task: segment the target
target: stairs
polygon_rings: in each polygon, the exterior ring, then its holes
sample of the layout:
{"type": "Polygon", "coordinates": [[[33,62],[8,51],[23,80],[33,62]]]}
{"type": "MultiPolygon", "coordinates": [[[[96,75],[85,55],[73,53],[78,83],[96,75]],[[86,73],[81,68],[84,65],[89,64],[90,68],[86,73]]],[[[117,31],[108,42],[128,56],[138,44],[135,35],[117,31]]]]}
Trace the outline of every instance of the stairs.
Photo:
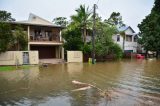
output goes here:
{"type": "Polygon", "coordinates": [[[61,59],[39,59],[39,63],[42,64],[60,64],[65,63],[65,60],[61,59]]]}

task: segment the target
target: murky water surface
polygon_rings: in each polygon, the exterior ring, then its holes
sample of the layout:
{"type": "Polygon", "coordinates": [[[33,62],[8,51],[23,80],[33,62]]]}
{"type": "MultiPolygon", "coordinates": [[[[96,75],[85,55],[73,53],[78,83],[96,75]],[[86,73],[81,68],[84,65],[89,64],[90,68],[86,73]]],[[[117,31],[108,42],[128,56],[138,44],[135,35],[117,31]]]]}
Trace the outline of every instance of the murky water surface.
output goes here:
{"type": "Polygon", "coordinates": [[[38,67],[39,66],[32,67],[28,70],[9,71],[5,72],[0,72],[0,105],[14,106],[28,106],[32,105],[39,106],[160,106],[160,60],[124,60],[120,61],[108,62],[102,63],[98,63],[93,65],[86,63],[71,63],[65,64],[51,65],[46,68],[38,67]],[[101,95],[99,91],[95,88],[90,89],[82,91],[77,91],[73,92],[72,90],[79,88],[72,84],[72,80],[75,80],[91,84],[104,91],[108,92],[108,98],[101,95]]]}

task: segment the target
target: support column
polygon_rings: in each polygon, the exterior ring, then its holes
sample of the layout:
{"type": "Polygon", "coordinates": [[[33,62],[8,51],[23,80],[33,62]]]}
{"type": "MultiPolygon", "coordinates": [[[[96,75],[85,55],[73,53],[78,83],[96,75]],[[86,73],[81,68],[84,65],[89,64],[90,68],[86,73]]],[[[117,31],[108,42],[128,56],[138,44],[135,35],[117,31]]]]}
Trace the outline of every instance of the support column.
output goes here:
{"type": "Polygon", "coordinates": [[[28,31],[27,29],[28,35],[28,52],[30,49],[30,43],[29,45],[30,39],[30,26],[28,26],[28,31]]]}
{"type": "Polygon", "coordinates": [[[61,48],[61,58],[64,59],[64,49],[62,45],[61,48]]]}
{"type": "Polygon", "coordinates": [[[59,56],[59,46],[56,46],[56,57],[58,60],[59,56]]]}
{"type": "Polygon", "coordinates": [[[60,31],[60,36],[59,34],[60,39],[60,43],[62,41],[61,30],[60,31]]]}
{"type": "Polygon", "coordinates": [[[61,56],[61,46],[59,46],[58,49],[58,53],[59,57],[58,57],[60,60],[61,56]]]}

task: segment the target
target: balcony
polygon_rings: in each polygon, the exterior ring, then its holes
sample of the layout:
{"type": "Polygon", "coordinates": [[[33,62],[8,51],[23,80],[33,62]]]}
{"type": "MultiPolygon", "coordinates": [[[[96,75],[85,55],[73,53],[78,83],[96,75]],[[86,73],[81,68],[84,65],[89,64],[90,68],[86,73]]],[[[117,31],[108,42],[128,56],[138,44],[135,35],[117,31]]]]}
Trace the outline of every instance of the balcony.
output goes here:
{"type": "Polygon", "coordinates": [[[52,35],[48,36],[44,35],[30,35],[30,42],[58,42],[59,44],[60,40],[60,39],[59,35],[52,35]]]}

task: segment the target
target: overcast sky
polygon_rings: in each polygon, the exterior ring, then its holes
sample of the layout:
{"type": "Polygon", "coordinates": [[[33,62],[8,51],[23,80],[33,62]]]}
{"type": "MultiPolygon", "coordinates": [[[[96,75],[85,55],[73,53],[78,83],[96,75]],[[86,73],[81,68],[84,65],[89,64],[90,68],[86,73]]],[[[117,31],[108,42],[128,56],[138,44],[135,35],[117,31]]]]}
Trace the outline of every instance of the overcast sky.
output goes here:
{"type": "MultiPolygon", "coordinates": [[[[90,7],[90,9],[92,8],[94,3],[97,3],[98,0],[0,0],[0,10],[5,10],[12,13],[12,17],[19,21],[20,20],[27,20],[28,18],[29,13],[33,13],[37,15],[50,21],[51,21],[56,17],[63,16],[68,18],[73,14],[75,13],[75,9],[79,7],[80,4],[84,4],[90,7]]],[[[138,32],[139,31],[137,27],[137,26],[145,17],[145,16],[149,14],[153,6],[154,2],[154,0],[99,0],[98,5],[98,7],[97,11],[102,18],[108,18],[113,11],[121,13],[124,23],[130,26],[136,31],[138,32]]]]}

